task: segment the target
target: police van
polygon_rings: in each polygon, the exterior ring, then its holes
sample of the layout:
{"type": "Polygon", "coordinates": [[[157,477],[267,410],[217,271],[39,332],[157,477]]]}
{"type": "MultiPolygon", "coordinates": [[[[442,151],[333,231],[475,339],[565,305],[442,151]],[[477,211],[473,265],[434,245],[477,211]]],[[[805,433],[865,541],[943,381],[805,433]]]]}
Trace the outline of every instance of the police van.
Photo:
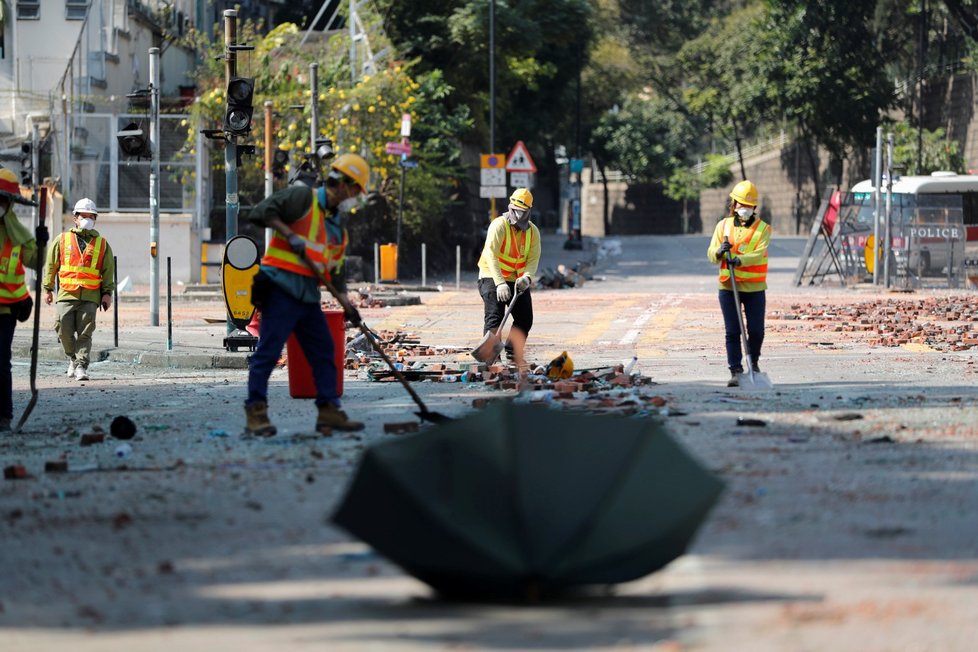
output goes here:
{"type": "MultiPolygon", "coordinates": [[[[891,191],[891,238],[894,261],[917,276],[940,274],[950,274],[978,252],[978,175],[966,175],[940,171],[927,175],[894,177],[891,188],[885,179],[881,189],[881,210],[885,210],[887,191],[891,191]]],[[[870,179],[854,184],[850,194],[851,205],[856,209],[851,225],[866,234],[873,230],[874,201],[875,187],[870,179]]]]}

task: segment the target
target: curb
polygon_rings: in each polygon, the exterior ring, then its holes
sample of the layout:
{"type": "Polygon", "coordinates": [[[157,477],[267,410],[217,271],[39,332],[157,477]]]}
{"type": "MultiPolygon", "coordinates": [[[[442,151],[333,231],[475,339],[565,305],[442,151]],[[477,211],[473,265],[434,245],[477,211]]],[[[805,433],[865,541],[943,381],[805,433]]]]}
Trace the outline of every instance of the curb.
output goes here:
{"type": "MultiPolygon", "coordinates": [[[[247,369],[250,355],[244,354],[217,353],[213,354],[201,353],[184,353],[143,351],[128,349],[100,349],[93,346],[91,358],[93,363],[110,361],[149,367],[180,369],[247,369]]],[[[61,362],[66,359],[59,349],[44,348],[39,353],[38,360],[61,362]]],[[[12,347],[12,358],[30,360],[31,350],[29,344],[12,347]]]]}

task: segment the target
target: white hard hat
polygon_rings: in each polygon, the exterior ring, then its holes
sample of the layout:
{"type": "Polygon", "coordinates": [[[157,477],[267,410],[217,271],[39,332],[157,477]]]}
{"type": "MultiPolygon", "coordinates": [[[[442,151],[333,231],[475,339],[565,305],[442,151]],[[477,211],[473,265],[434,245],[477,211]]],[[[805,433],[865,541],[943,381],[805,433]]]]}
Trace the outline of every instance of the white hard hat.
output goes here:
{"type": "Polygon", "coordinates": [[[88,198],[84,198],[75,203],[73,210],[73,214],[84,213],[88,213],[98,216],[98,211],[95,202],[88,198]]]}

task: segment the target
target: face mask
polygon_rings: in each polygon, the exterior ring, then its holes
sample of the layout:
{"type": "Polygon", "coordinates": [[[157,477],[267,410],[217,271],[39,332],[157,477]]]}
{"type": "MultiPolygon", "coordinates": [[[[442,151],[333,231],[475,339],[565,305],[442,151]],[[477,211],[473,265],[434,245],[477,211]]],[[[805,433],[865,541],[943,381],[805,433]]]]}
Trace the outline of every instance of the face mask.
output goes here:
{"type": "Polygon", "coordinates": [[[736,213],[742,220],[746,220],[750,218],[754,213],[754,209],[749,207],[740,207],[736,209],[736,213]]]}
{"type": "Polygon", "coordinates": [[[95,225],[95,221],[90,218],[80,218],[78,224],[78,228],[84,230],[88,230],[93,229],[95,225]]]}
{"type": "Polygon", "coordinates": [[[509,223],[522,230],[527,229],[529,218],[529,212],[530,211],[512,208],[509,211],[509,223]]]}

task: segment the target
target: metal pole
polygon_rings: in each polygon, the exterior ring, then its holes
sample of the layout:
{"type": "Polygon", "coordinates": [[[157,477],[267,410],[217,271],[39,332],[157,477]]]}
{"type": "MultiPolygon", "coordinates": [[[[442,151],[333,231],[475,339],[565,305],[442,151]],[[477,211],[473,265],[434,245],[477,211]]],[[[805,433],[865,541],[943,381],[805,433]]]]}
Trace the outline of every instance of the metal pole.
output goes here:
{"type": "Polygon", "coordinates": [[[316,152],[316,141],[318,137],[318,64],[314,62],[309,65],[310,71],[310,89],[311,93],[310,106],[311,110],[310,129],[310,139],[309,144],[310,150],[314,155],[316,152]]]}
{"type": "Polygon", "coordinates": [[[404,198],[406,175],[406,168],[401,165],[400,176],[399,201],[399,207],[396,233],[395,280],[399,280],[400,276],[399,271],[401,255],[401,236],[404,205],[404,198]]]}
{"type": "Polygon", "coordinates": [[[113,256],[114,264],[114,279],[113,277],[114,287],[113,316],[114,347],[118,348],[119,344],[119,300],[118,277],[118,261],[117,256],[113,256]]]}
{"type": "Polygon", "coordinates": [[[167,334],[166,351],[173,351],[173,331],[172,327],[173,323],[172,314],[172,278],[171,257],[167,256],[167,263],[167,334]]]}
{"type": "MultiPolygon", "coordinates": [[[[272,167],[273,155],[272,120],[272,109],[273,103],[267,99],[264,103],[265,167],[265,196],[266,198],[272,195],[274,191],[272,167]]],[[[268,226],[265,230],[265,249],[267,252],[273,233],[273,229],[268,226]]]]}
{"type": "MultiPolygon", "coordinates": [[[[39,192],[38,190],[40,173],[39,170],[40,159],[39,152],[40,141],[38,124],[32,121],[31,144],[31,183],[32,199],[38,200],[39,192]]],[[[35,204],[31,209],[32,223],[32,232],[35,232],[40,220],[39,211],[39,206],[35,204]]],[[[41,271],[30,270],[29,278],[32,283],[36,277],[41,271]]],[[[44,252],[37,252],[39,259],[44,256],[44,252]]]]}
{"type": "MultiPolygon", "coordinates": [[[[239,209],[239,201],[237,185],[237,147],[234,135],[227,134],[225,150],[226,204],[226,227],[225,244],[232,238],[237,235],[237,225],[239,209]]],[[[226,86],[230,83],[231,78],[236,76],[236,52],[231,46],[236,45],[236,10],[224,10],[226,86]]],[[[229,313],[225,330],[230,334],[235,328],[229,313]]]]}
{"type": "MultiPolygon", "coordinates": [[[[873,229],[874,247],[878,244],[880,236],[880,225],[882,218],[882,169],[883,127],[877,127],[876,136],[875,162],[873,175],[874,197],[874,225],[873,229]]],[[[873,275],[873,284],[877,286],[879,277],[878,266],[874,264],[873,275]]]]}
{"type": "Polygon", "coordinates": [[[422,242],[421,247],[421,283],[422,287],[426,287],[426,244],[422,242]]]}
{"type": "Polygon", "coordinates": [[[355,84],[357,79],[356,60],[357,55],[355,18],[356,6],[355,0],[350,0],[349,5],[349,15],[350,57],[351,82],[355,84]]]}
{"type": "Polygon", "coordinates": [[[892,217],[891,213],[892,205],[893,165],[894,139],[894,134],[891,132],[887,134],[887,159],[888,181],[886,220],[885,224],[883,245],[882,249],[884,282],[886,288],[890,288],[890,272],[889,272],[891,252],[891,239],[892,217]]]}
{"type": "MultiPolygon", "coordinates": [[[[490,0],[489,19],[489,80],[490,94],[489,119],[490,141],[490,154],[496,154],[495,139],[495,65],[494,61],[495,51],[495,37],[494,32],[495,12],[496,0],[490,0]]],[[[496,215],[496,206],[495,197],[490,197],[490,220],[495,219],[496,215]]]]}
{"type": "Polygon", "coordinates": [[[379,269],[379,243],[375,241],[374,246],[374,283],[377,284],[380,282],[379,269]]]}
{"type": "Polygon", "coordinates": [[[461,266],[460,255],[460,245],[456,245],[456,290],[460,290],[460,270],[461,266]]]}
{"type": "Polygon", "coordinates": [[[150,252],[151,256],[150,277],[150,326],[159,326],[159,260],[160,214],[159,210],[160,194],[159,182],[160,172],[160,136],[159,131],[160,89],[160,77],[159,68],[160,48],[154,47],[149,49],[149,70],[151,89],[150,142],[151,156],[151,165],[149,181],[150,207],[150,252]]]}

